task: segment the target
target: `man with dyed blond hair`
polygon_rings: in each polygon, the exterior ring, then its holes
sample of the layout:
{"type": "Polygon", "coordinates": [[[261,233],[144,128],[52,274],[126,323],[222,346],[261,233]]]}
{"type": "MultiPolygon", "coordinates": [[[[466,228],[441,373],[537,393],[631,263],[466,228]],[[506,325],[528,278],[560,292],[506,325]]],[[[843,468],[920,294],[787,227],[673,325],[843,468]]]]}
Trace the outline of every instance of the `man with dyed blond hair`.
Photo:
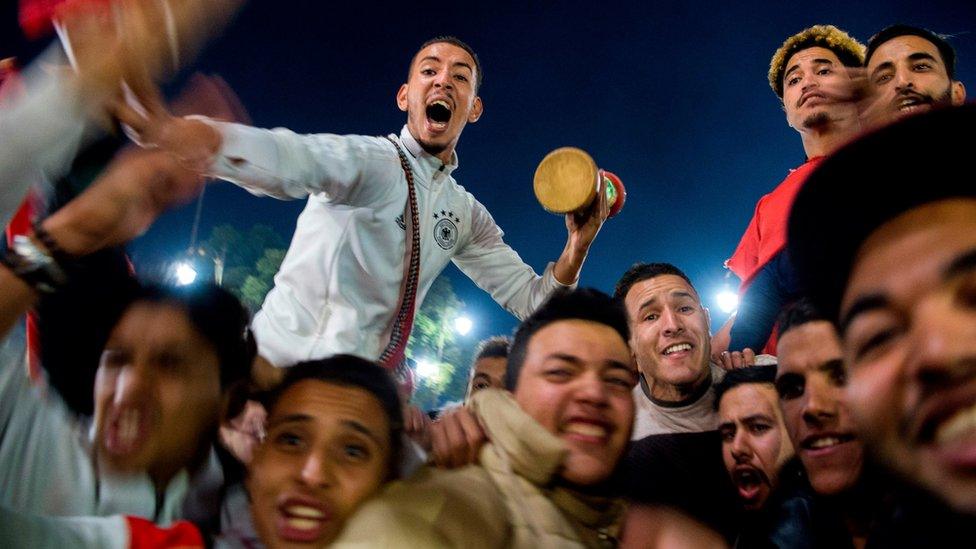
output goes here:
{"type": "MultiPolygon", "coordinates": [[[[789,37],[773,55],[768,74],[769,84],[781,101],[789,125],[799,133],[807,161],[792,171],[780,185],[759,200],[753,216],[734,253],[725,265],[741,279],[741,305],[726,346],[717,338],[713,346],[717,361],[730,365],[744,349],[760,350],[767,346],[777,314],[783,305],[796,298],[796,287],[792,269],[783,251],[786,244],[786,217],[793,199],[808,176],[824,157],[856,135],[861,129],[858,107],[854,99],[854,83],[850,69],[860,67],[864,58],[865,47],[843,31],[831,25],[815,25],[789,37]]],[[[769,348],[774,354],[776,348],[771,340],[769,348]]]]}

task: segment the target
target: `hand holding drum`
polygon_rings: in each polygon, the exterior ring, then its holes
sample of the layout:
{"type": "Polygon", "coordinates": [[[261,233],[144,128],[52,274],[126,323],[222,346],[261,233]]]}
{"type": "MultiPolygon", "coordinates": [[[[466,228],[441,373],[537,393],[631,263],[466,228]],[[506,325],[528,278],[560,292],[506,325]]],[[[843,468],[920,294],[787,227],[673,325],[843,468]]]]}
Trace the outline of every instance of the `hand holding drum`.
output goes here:
{"type": "Polygon", "coordinates": [[[555,150],[546,155],[537,167],[534,178],[534,189],[536,197],[544,209],[552,213],[561,214],[576,212],[587,208],[597,196],[597,192],[605,192],[609,209],[609,217],[615,216],[623,207],[626,197],[626,192],[621,180],[615,174],[598,168],[594,160],[583,150],[573,147],[564,147],[555,150]]]}

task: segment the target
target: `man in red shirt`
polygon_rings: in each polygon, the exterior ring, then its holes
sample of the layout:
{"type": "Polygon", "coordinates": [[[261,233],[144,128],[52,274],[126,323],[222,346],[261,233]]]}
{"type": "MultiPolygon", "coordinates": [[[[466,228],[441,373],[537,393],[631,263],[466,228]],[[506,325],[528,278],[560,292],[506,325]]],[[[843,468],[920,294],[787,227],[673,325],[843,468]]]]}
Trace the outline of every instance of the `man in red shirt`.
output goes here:
{"type": "MultiPolygon", "coordinates": [[[[768,75],[770,86],[781,100],[788,124],[800,134],[807,162],[792,171],[780,185],[759,200],[754,215],[731,258],[726,261],[726,266],[741,279],[741,305],[727,345],[712,342],[716,360],[731,366],[730,350],[737,352],[748,348],[757,351],[767,346],[779,308],[796,295],[792,272],[782,252],[786,243],[786,219],[794,197],[811,171],[817,166],[822,158],[855,136],[861,128],[857,104],[853,99],[854,79],[849,69],[862,66],[865,47],[843,31],[831,25],[815,25],[788,38],[772,57],[768,75]]],[[[731,327],[727,324],[723,332],[731,327]]]]}

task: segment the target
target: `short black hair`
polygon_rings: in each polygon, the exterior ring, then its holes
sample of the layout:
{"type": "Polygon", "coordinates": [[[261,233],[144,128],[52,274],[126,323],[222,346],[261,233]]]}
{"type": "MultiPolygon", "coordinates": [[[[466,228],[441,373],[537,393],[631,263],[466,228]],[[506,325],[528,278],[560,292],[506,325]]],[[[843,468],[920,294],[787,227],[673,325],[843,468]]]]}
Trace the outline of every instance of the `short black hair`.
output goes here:
{"type": "Polygon", "coordinates": [[[630,335],[626,313],[621,304],[603,292],[590,288],[572,290],[562,289],[556,291],[546,302],[520,324],[515,333],[509,352],[505,384],[508,391],[514,391],[524,362],[529,342],[535,333],[552,323],[564,320],[584,320],[606,325],[618,333],[625,343],[629,342],[630,335]]]}
{"type": "Polygon", "coordinates": [[[281,381],[272,389],[259,397],[269,416],[288,388],[304,380],[313,380],[336,385],[361,389],[374,396],[381,405],[390,426],[389,439],[391,452],[388,467],[388,480],[396,477],[403,449],[402,438],[404,425],[402,406],[396,384],[388,371],[376,363],[357,356],[346,354],[338,354],[326,358],[301,362],[287,368],[281,381]]]}
{"type": "Polygon", "coordinates": [[[473,362],[476,362],[483,358],[507,358],[509,353],[509,348],[513,339],[508,336],[494,336],[483,340],[479,343],[475,352],[473,362]]]}
{"type": "Polygon", "coordinates": [[[807,323],[818,321],[830,321],[807,297],[802,297],[782,308],[778,317],[777,324],[780,338],[790,330],[807,323]]]}
{"type": "Polygon", "coordinates": [[[129,306],[144,302],[176,306],[184,312],[197,333],[210,344],[218,357],[221,389],[226,390],[239,382],[247,382],[250,378],[252,365],[256,354],[256,343],[249,327],[250,316],[247,310],[235,296],[225,289],[212,284],[201,284],[176,287],[163,285],[147,284],[135,291],[129,306]]]}
{"type": "Polygon", "coordinates": [[[433,44],[442,43],[450,44],[465,50],[472,58],[475,64],[475,85],[474,90],[477,95],[482,86],[484,77],[482,64],[479,57],[472,47],[458,38],[452,35],[441,35],[432,38],[424,42],[416,51],[410,62],[407,78],[409,80],[410,75],[416,55],[425,48],[433,44]]]}
{"type": "Polygon", "coordinates": [[[864,66],[868,65],[870,59],[880,45],[900,36],[917,36],[935,45],[938,50],[950,80],[955,80],[956,53],[954,49],[949,43],[944,35],[936,34],[924,28],[901,24],[895,24],[881,30],[870,38],[864,60],[864,66]]]}
{"type": "Polygon", "coordinates": [[[775,382],[777,367],[772,365],[767,366],[753,366],[735,369],[726,373],[722,380],[714,385],[714,410],[719,410],[721,400],[724,394],[730,390],[738,386],[751,383],[760,384],[768,383],[771,387],[775,388],[775,382]]]}
{"type": "Polygon", "coordinates": [[[639,262],[631,266],[621,277],[616,284],[614,292],[614,299],[622,303],[626,298],[627,294],[632,286],[642,281],[664,275],[672,275],[677,276],[685,280],[693,290],[695,289],[690,279],[685,273],[675,266],[669,263],[658,262],[652,263],[643,263],[639,262]]]}

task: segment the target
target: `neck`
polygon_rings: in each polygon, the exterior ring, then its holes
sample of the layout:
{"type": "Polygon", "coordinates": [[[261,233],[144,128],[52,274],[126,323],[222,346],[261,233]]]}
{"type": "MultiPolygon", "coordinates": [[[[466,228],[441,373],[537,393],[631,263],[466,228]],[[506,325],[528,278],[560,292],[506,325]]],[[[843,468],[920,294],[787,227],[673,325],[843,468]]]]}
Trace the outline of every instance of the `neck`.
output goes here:
{"type": "Polygon", "coordinates": [[[675,407],[687,405],[697,401],[707,391],[711,384],[710,368],[706,365],[700,377],[692,382],[684,384],[672,384],[644,377],[645,384],[644,391],[651,401],[660,405],[675,407]]]}
{"type": "Polygon", "coordinates": [[[811,158],[828,155],[852,139],[861,129],[860,122],[855,114],[847,117],[834,119],[814,128],[806,128],[800,132],[805,153],[807,158],[811,158]]]}

